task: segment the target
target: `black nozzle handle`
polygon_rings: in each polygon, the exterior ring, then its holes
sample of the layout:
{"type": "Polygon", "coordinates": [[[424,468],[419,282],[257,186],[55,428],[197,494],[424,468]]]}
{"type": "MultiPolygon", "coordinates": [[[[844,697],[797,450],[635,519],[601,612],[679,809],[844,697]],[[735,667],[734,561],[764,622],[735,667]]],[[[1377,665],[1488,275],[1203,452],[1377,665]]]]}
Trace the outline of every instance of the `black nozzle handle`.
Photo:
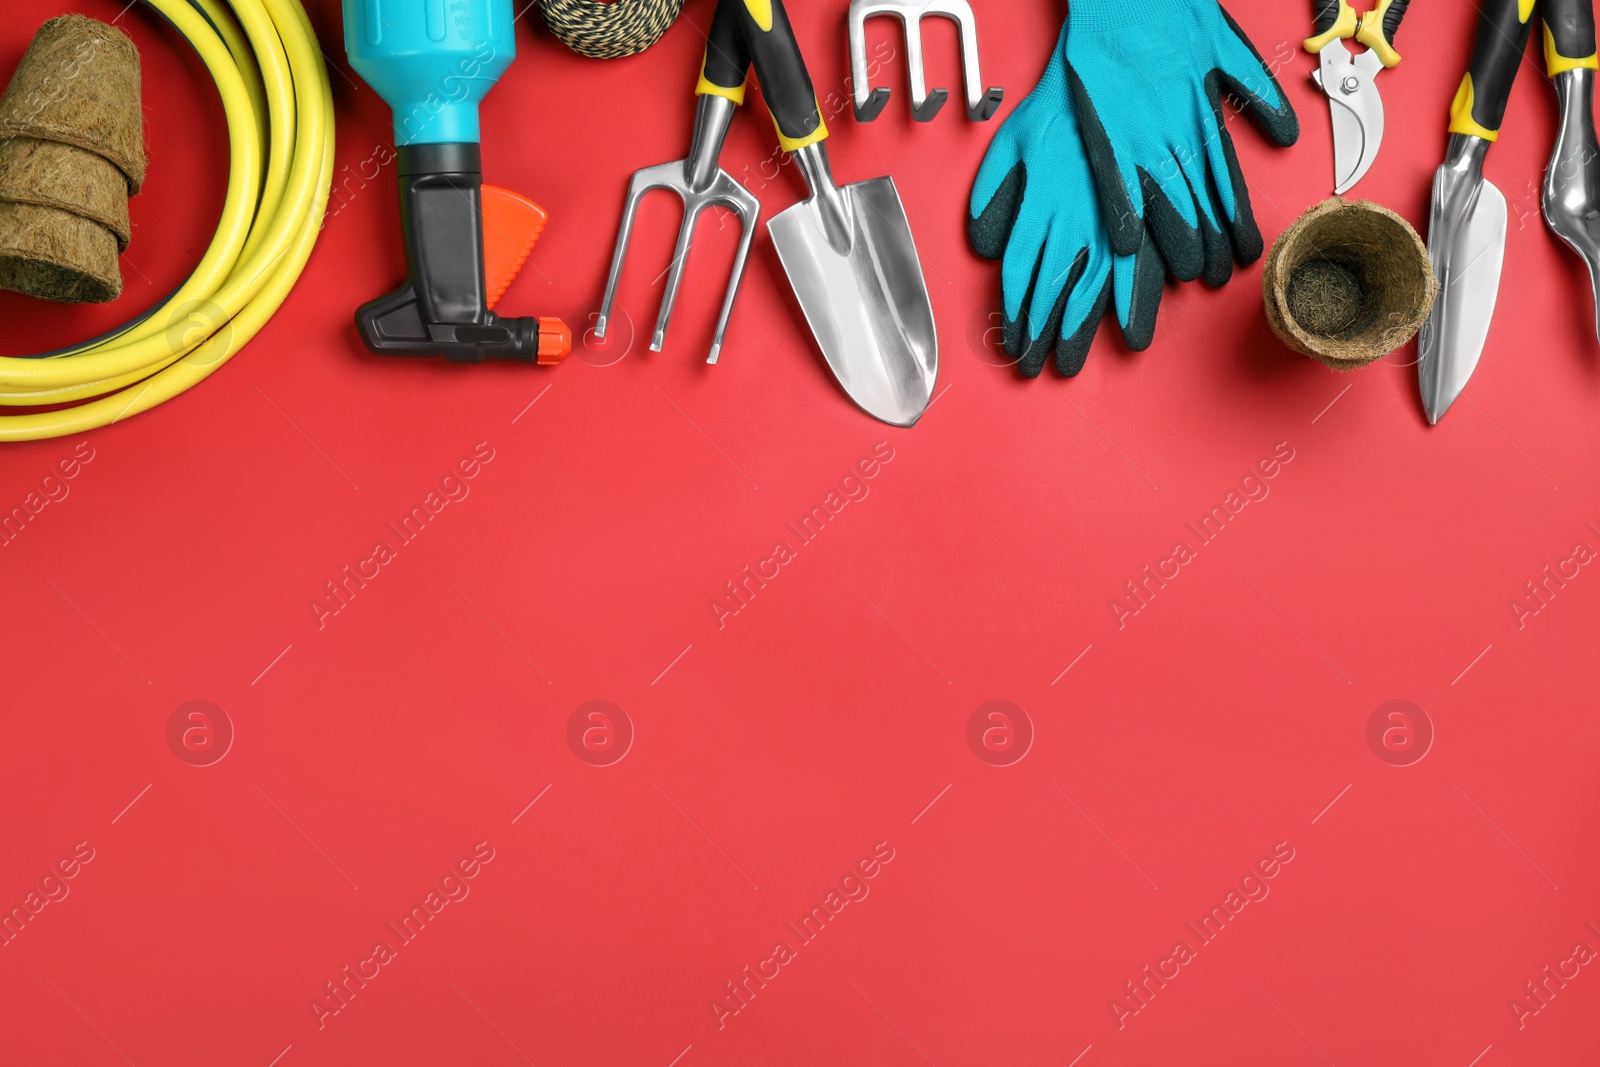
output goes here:
{"type": "Polygon", "coordinates": [[[400,288],[361,307],[356,314],[357,329],[366,345],[374,354],[436,356],[456,362],[479,363],[491,359],[541,363],[541,321],[537,318],[501,318],[488,309],[484,271],[481,157],[476,143],[405,145],[397,153],[402,231],[408,267],[407,280],[400,288]]]}

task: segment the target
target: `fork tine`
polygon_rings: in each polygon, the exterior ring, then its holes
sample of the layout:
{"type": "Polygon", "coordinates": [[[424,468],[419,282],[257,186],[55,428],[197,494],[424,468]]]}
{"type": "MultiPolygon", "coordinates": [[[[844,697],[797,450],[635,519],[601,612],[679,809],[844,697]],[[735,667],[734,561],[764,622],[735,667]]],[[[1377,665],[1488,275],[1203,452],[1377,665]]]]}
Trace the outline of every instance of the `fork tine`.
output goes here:
{"type": "Polygon", "coordinates": [[[696,222],[707,203],[700,201],[692,205],[686,201],[684,216],[675,247],[656,327],[649,348],[653,352],[661,351],[666,333],[675,305],[691,246],[696,222]]]}
{"type": "Polygon", "coordinates": [[[982,81],[977,35],[976,17],[969,3],[950,3],[950,16],[957,23],[962,56],[963,80],[969,118],[973,121],[989,121],[993,116],[1004,99],[1004,89],[997,87],[986,87],[982,81]]]}
{"type": "Polygon", "coordinates": [[[930,122],[941,109],[948,98],[948,90],[937,88],[929,90],[926,83],[925,59],[922,35],[923,31],[922,21],[927,12],[917,12],[915,18],[911,17],[911,12],[898,12],[904,28],[906,37],[906,62],[910,85],[911,101],[914,119],[919,122],[930,122]]]}
{"type": "Polygon", "coordinates": [[[631,178],[605,291],[595,327],[595,337],[604,339],[640,203],[649,192],[661,189],[671,190],[681,197],[684,193],[672,182],[672,171],[681,168],[681,164],[675,162],[640,169],[631,178]]]}
{"type": "Polygon", "coordinates": [[[871,13],[866,0],[852,0],[848,15],[848,28],[853,104],[858,123],[875,120],[889,99],[889,89],[872,89],[866,42],[865,24],[871,13]]]}
{"type": "Polygon", "coordinates": [[[637,214],[638,198],[630,186],[615,246],[607,282],[595,327],[596,338],[604,339],[615,296],[630,240],[633,226],[637,214]]]}
{"type": "Polygon", "coordinates": [[[723,202],[739,215],[742,228],[741,240],[733,262],[732,271],[707,362],[714,365],[718,362],[724,338],[744,273],[757,228],[760,212],[760,201],[730,178],[727,183],[730,187],[723,202]]]}
{"type": "Polygon", "coordinates": [[[858,122],[871,122],[877,118],[889,101],[891,94],[891,90],[884,87],[879,87],[871,90],[864,103],[855,103],[855,113],[858,122]]]}
{"type": "Polygon", "coordinates": [[[920,102],[913,102],[913,119],[920,123],[930,122],[936,117],[948,99],[949,91],[943,88],[939,88],[930,91],[925,99],[920,102]]]}

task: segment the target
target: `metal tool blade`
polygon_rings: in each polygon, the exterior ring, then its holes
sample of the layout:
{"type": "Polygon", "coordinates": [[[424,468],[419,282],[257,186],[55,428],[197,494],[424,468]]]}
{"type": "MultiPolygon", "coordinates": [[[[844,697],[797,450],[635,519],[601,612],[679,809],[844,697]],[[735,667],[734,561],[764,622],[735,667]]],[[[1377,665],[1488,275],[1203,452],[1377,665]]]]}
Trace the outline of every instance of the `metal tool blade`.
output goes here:
{"type": "Polygon", "coordinates": [[[1501,276],[1507,231],[1507,206],[1504,196],[1481,175],[1481,151],[1474,167],[1469,160],[1446,163],[1436,172],[1428,238],[1429,254],[1440,285],[1431,314],[1419,335],[1419,384],[1429,423],[1436,424],[1461,394],[1479,362],[1494,311],[1501,276]]]}
{"type": "Polygon", "coordinates": [[[1335,147],[1336,194],[1344,194],[1363,178],[1376,159],[1383,133],[1384,117],[1381,101],[1375,110],[1375,115],[1369,114],[1365,119],[1341,102],[1329,99],[1335,147]]]}
{"type": "Polygon", "coordinates": [[[1335,40],[1319,53],[1319,67],[1313,77],[1328,99],[1334,140],[1336,194],[1343,194],[1361,180],[1375,161],[1385,131],[1385,109],[1374,79],[1382,69],[1381,61],[1369,50],[1352,59],[1343,42],[1335,40]]]}
{"type": "Polygon", "coordinates": [[[769,223],[769,232],[806,319],[833,374],[850,398],[870,415],[893,425],[911,426],[919,419],[932,397],[938,366],[938,339],[928,291],[901,198],[891,178],[879,178],[842,187],[833,186],[820,143],[797,152],[814,192],[813,197],[777,215],[769,223]]]}
{"type": "Polygon", "coordinates": [[[1600,335],[1600,150],[1597,146],[1593,108],[1594,70],[1579,68],[1558,73],[1554,78],[1562,121],[1543,185],[1542,206],[1548,227],[1582,258],[1588,268],[1593,293],[1597,335],[1600,335]]]}

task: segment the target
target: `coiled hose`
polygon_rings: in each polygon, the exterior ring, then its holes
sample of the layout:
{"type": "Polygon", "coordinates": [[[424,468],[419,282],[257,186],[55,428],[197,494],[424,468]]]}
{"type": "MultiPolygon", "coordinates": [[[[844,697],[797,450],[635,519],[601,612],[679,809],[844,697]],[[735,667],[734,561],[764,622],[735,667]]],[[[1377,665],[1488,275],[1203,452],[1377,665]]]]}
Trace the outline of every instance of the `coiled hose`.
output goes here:
{"type": "Polygon", "coordinates": [[[614,0],[604,3],[593,0],[538,0],[539,11],[551,31],[576,53],[594,58],[619,58],[636,54],[652,46],[670,27],[681,11],[683,0],[614,0]]]}
{"type": "Polygon", "coordinates": [[[216,83],[227,119],[230,153],[228,188],[218,229],[195,270],[165,303],[113,334],[64,351],[33,357],[0,357],[0,407],[46,407],[52,409],[0,416],[0,441],[56,437],[110,424],[166,401],[207,377],[254,337],[283,303],[305,266],[320,231],[329,195],[334,152],[334,118],[327,71],[314,31],[299,0],[144,0],[193,45],[216,83]]]}

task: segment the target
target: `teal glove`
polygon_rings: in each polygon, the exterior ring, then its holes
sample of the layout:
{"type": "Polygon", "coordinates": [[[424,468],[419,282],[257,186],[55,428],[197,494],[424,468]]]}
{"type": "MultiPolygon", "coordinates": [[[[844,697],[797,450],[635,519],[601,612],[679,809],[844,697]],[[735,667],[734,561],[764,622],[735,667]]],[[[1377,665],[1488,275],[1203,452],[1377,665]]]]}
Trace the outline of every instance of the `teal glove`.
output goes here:
{"type": "Polygon", "coordinates": [[[1284,147],[1297,141],[1299,127],[1290,103],[1247,38],[1215,0],[1070,0],[1066,57],[1071,92],[1115,252],[1136,253],[1149,230],[1175,277],[1187,281],[1203,274],[1208,284],[1219,285],[1231,276],[1233,258],[1248,264],[1261,256],[1263,242],[1250,207],[1249,195],[1221,112],[1223,91],[1238,96],[1269,138],[1284,147]]]}
{"type": "Polygon", "coordinates": [[[1039,375],[1053,346],[1058,372],[1069,377],[1079,372],[1112,295],[1127,346],[1138,351],[1150,345],[1166,272],[1153,242],[1145,235],[1126,256],[1114,256],[1095,191],[1089,161],[1068,96],[1066,64],[1066,27],[1038,86],[1000,127],[976,177],[969,213],[969,238],[979,256],[1002,260],[1003,346],[1027,378],[1039,375]]]}

